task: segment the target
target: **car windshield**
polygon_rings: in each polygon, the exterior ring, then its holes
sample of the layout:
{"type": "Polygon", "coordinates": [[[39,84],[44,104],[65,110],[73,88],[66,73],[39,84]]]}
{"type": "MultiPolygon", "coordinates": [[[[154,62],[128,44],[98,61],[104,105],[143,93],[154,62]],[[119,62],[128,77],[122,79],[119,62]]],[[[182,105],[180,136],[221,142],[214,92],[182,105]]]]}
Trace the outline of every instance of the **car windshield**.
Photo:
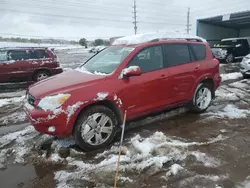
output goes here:
{"type": "Polygon", "coordinates": [[[99,74],[97,73],[104,74],[110,74],[118,68],[118,67],[123,61],[123,60],[135,49],[131,47],[111,46],[100,52],[90,59],[82,66],[81,65],[80,69],[85,70],[94,74],[99,74]]]}
{"type": "Polygon", "coordinates": [[[228,40],[224,41],[221,41],[219,44],[222,46],[227,46],[230,45],[228,46],[236,45],[237,41],[235,40],[236,41],[232,40],[228,40]]]}

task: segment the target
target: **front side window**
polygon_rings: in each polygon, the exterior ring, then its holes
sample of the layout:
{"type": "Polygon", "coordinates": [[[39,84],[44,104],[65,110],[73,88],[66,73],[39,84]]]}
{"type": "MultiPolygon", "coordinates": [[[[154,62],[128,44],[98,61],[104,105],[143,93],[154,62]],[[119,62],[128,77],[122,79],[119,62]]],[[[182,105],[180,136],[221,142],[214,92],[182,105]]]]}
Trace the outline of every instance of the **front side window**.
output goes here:
{"type": "Polygon", "coordinates": [[[125,59],[125,58],[135,49],[131,47],[111,46],[100,52],[93,57],[84,64],[80,69],[82,68],[94,74],[96,73],[100,73],[109,74],[116,70],[119,66],[125,59]]]}
{"type": "Polygon", "coordinates": [[[0,64],[2,62],[6,62],[7,60],[7,51],[0,51],[0,64]]]}
{"type": "Polygon", "coordinates": [[[166,44],[165,46],[164,44],[165,55],[166,53],[167,66],[170,67],[171,67],[188,63],[192,61],[190,55],[189,49],[187,45],[185,44],[166,44]]]}
{"type": "Polygon", "coordinates": [[[163,62],[163,57],[162,50],[161,46],[153,46],[144,49],[135,56],[129,64],[128,66],[139,66],[143,74],[144,73],[150,72],[161,69],[164,67],[163,62]]]}

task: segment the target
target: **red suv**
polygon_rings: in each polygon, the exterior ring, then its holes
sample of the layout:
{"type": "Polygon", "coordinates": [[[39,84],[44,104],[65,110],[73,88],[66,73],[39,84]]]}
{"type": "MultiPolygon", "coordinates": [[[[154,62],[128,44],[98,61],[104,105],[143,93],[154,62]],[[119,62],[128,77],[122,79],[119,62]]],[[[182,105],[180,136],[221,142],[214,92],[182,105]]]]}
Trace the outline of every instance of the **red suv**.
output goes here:
{"type": "Polygon", "coordinates": [[[30,81],[39,81],[52,75],[54,75],[62,72],[57,57],[52,50],[45,48],[30,48],[24,47],[26,48],[0,48],[0,83],[7,82],[30,81]]]}
{"type": "Polygon", "coordinates": [[[39,82],[33,85],[28,89],[24,108],[36,130],[43,133],[60,136],[73,136],[77,144],[83,149],[88,151],[104,147],[111,143],[120,127],[122,123],[125,110],[127,111],[127,119],[132,120],[141,116],[171,108],[187,105],[192,111],[200,113],[206,110],[209,106],[215,94],[215,90],[219,87],[221,80],[219,73],[219,62],[213,56],[208,44],[198,39],[179,39],[165,40],[157,39],[152,41],[135,44],[130,44],[114,43],[115,45],[108,47],[91,58],[79,68],[73,71],[66,72],[39,82]]]}

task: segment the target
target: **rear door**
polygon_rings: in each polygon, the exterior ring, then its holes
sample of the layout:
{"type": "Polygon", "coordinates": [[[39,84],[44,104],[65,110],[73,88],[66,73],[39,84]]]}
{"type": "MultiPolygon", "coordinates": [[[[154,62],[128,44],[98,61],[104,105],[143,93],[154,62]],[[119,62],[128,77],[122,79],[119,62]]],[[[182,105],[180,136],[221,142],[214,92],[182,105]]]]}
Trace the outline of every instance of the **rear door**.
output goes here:
{"type": "Polygon", "coordinates": [[[13,81],[26,81],[31,74],[31,70],[29,62],[30,57],[29,55],[29,51],[24,49],[19,49],[15,50],[9,50],[8,53],[8,57],[10,64],[9,62],[8,67],[10,71],[10,79],[13,81]]]}
{"type": "Polygon", "coordinates": [[[184,44],[177,43],[173,44],[165,44],[164,47],[165,56],[167,69],[166,70],[168,71],[169,87],[166,94],[169,97],[170,103],[175,103],[190,100],[192,96],[192,90],[195,84],[197,79],[201,73],[201,62],[197,62],[193,54],[190,49],[188,44],[184,44]]]}
{"type": "Polygon", "coordinates": [[[140,66],[142,73],[140,76],[136,76],[128,78],[123,78],[121,81],[121,85],[122,91],[118,94],[121,98],[124,106],[127,108],[129,117],[133,117],[139,115],[149,112],[166,104],[167,97],[165,91],[168,89],[166,85],[164,86],[166,76],[165,74],[162,49],[161,45],[148,47],[140,51],[131,61],[126,67],[133,66],[140,66]]]}

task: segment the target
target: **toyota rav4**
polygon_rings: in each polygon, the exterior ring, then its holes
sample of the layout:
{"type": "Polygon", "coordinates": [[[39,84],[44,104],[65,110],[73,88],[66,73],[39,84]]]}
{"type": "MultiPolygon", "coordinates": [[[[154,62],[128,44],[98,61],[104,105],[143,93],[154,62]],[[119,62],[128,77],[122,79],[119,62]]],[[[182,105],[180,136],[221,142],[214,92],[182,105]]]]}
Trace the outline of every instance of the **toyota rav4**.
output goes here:
{"type": "Polygon", "coordinates": [[[199,113],[204,112],[209,106],[215,94],[215,90],[219,87],[221,80],[219,72],[219,62],[214,57],[207,42],[198,37],[190,38],[152,38],[149,40],[144,36],[138,35],[131,38],[127,37],[121,38],[114,42],[112,46],[108,47],[88,60],[80,67],[75,70],[66,72],[44,80],[34,84],[27,91],[26,100],[24,108],[31,122],[37,131],[42,133],[64,137],[72,136],[78,145],[83,149],[88,151],[98,149],[106,146],[111,143],[122,125],[124,112],[127,111],[127,120],[133,120],[139,117],[170,108],[184,106],[188,106],[191,111],[199,113]]]}

